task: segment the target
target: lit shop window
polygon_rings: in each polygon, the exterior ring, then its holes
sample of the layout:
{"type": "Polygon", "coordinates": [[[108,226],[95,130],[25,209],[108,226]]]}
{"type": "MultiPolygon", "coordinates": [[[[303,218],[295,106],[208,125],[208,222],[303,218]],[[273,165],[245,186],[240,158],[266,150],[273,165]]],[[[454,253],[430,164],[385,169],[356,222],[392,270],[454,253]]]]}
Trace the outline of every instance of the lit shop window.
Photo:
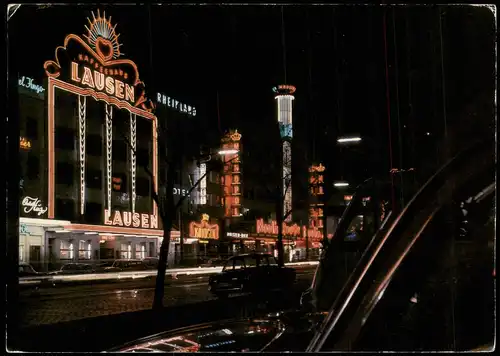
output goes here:
{"type": "Polygon", "coordinates": [[[90,241],[80,240],[79,243],[79,259],[90,259],[91,257],[91,243],[90,241]]]}
{"type": "Polygon", "coordinates": [[[120,257],[122,259],[131,259],[132,255],[131,245],[129,244],[121,244],[120,257]]]}
{"type": "Polygon", "coordinates": [[[61,241],[60,254],[60,259],[68,259],[72,260],[74,257],[74,246],[72,242],[66,241],[62,240],[64,241],[61,241]]]}
{"type": "Polygon", "coordinates": [[[138,259],[144,259],[146,256],[146,252],[145,245],[140,243],[138,243],[137,245],[136,243],[135,254],[135,258],[138,259]]]}

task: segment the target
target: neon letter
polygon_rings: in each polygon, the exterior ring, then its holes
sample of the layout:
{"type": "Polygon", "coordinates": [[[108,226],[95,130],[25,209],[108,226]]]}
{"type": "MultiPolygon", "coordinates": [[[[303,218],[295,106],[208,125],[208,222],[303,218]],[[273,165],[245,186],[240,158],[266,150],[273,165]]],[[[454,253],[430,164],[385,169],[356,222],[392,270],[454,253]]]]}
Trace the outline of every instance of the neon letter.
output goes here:
{"type": "Polygon", "coordinates": [[[141,223],[142,227],[147,228],[149,228],[149,223],[148,218],[149,218],[148,214],[141,214],[141,223]]]}
{"type": "Polygon", "coordinates": [[[155,215],[151,215],[150,220],[150,227],[153,229],[157,229],[158,227],[158,217],[155,215]]]}
{"type": "Polygon", "coordinates": [[[133,222],[133,227],[139,227],[140,225],[140,214],[138,213],[133,213],[133,218],[132,216],[133,222]]]}
{"type": "Polygon", "coordinates": [[[116,90],[116,95],[119,99],[123,99],[124,97],[124,83],[119,80],[115,80],[116,90]]]}
{"type": "Polygon", "coordinates": [[[130,226],[132,221],[132,213],[130,212],[124,212],[123,215],[123,221],[125,226],[130,226]]]}
{"type": "Polygon", "coordinates": [[[104,74],[94,70],[94,77],[95,85],[96,89],[101,90],[105,89],[104,88],[104,74]]]}
{"type": "Polygon", "coordinates": [[[108,209],[105,209],[104,212],[104,221],[105,225],[112,225],[112,223],[110,219],[110,213],[108,209]]]}
{"type": "Polygon", "coordinates": [[[92,73],[90,69],[88,67],[84,67],[84,72],[81,83],[90,87],[93,88],[95,87],[93,78],[92,77],[92,73]]]}
{"type": "Polygon", "coordinates": [[[123,226],[123,224],[120,212],[119,211],[115,211],[113,221],[113,225],[116,225],[123,226]]]}
{"type": "Polygon", "coordinates": [[[106,91],[109,94],[114,94],[114,82],[112,77],[106,77],[105,81],[106,91]]]}
{"type": "MultiPolygon", "coordinates": [[[[74,62],[72,62],[71,65],[71,79],[76,82],[80,82],[81,80],[78,76],[78,64],[74,62]]],[[[24,81],[24,76],[23,79],[24,81]]]]}

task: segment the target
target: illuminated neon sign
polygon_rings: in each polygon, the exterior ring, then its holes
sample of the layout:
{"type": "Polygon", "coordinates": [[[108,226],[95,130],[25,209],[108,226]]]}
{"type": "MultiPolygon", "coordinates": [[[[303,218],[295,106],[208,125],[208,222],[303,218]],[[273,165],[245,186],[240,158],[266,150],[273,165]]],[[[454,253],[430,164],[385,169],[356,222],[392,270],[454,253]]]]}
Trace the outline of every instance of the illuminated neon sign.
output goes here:
{"type": "Polygon", "coordinates": [[[164,105],[168,107],[176,110],[180,112],[185,113],[191,116],[196,116],[196,109],[195,107],[190,105],[184,104],[175,99],[160,93],[157,93],[157,103],[160,104],[164,105]]]}
{"type": "Polygon", "coordinates": [[[31,147],[31,143],[28,139],[24,137],[20,137],[20,148],[25,150],[29,150],[31,147]]]}
{"type": "Polygon", "coordinates": [[[191,222],[189,226],[189,235],[191,238],[206,239],[219,239],[219,228],[218,224],[209,224],[209,215],[203,213],[201,222],[191,222]]]}
{"type": "Polygon", "coordinates": [[[23,208],[24,213],[28,214],[32,212],[36,213],[38,217],[46,213],[48,209],[47,207],[42,205],[41,199],[34,197],[27,196],[22,199],[21,205],[24,209],[23,208]]]}
{"type": "MultiPolygon", "coordinates": [[[[105,103],[102,113],[106,131],[105,137],[106,145],[105,163],[106,171],[106,209],[111,210],[111,199],[113,188],[121,188],[122,183],[113,179],[112,165],[113,127],[113,110],[126,109],[130,115],[130,150],[132,156],[130,160],[131,192],[130,196],[132,211],[132,221],[123,215],[121,225],[118,219],[109,219],[113,225],[126,226],[125,221],[131,221],[131,226],[135,226],[133,219],[135,213],[136,187],[136,161],[135,157],[137,116],[151,121],[153,187],[158,190],[158,169],[157,154],[158,150],[157,133],[157,117],[151,113],[155,107],[154,103],[146,97],[145,85],[140,79],[136,64],[128,59],[122,59],[116,26],[111,23],[111,19],[97,11],[97,18],[92,12],[92,19],[88,18],[87,32],[82,37],[72,34],[67,35],[62,46],[56,48],[54,60],[49,60],[44,63],[45,72],[48,78],[47,91],[47,103],[48,113],[47,117],[48,179],[48,218],[55,217],[55,124],[55,97],[57,89],[76,95],[78,100],[78,135],[80,175],[80,214],[84,215],[86,196],[85,184],[86,160],[86,134],[87,96],[105,103]]],[[[143,223],[142,214],[139,226],[156,224],[148,217],[148,224],[143,223]]],[[[157,205],[152,203],[153,216],[157,216],[157,205]]]]}
{"type": "Polygon", "coordinates": [[[224,212],[226,217],[237,217],[242,216],[241,211],[241,176],[240,161],[241,142],[242,135],[237,130],[233,130],[225,135],[222,140],[222,151],[234,151],[237,153],[225,154],[223,157],[224,168],[223,169],[224,173],[222,181],[224,198],[223,200],[224,212]]]}
{"type": "MultiPolygon", "coordinates": [[[[305,226],[299,226],[298,224],[288,225],[285,223],[283,223],[283,236],[295,237],[298,238],[302,237],[303,238],[307,237],[313,240],[318,240],[322,238],[322,232],[315,228],[308,228],[305,226]]],[[[256,230],[257,234],[261,234],[275,236],[277,237],[278,233],[278,225],[276,221],[272,219],[271,223],[266,224],[263,219],[258,219],[256,222],[256,230]]]]}
{"type": "Polygon", "coordinates": [[[26,88],[39,94],[43,93],[45,90],[42,85],[39,85],[35,83],[33,78],[22,76],[18,81],[18,86],[26,88]]]}
{"type": "Polygon", "coordinates": [[[147,214],[141,213],[123,212],[116,210],[112,213],[108,209],[104,209],[104,225],[120,226],[151,229],[158,229],[158,219],[156,215],[147,214]]]}

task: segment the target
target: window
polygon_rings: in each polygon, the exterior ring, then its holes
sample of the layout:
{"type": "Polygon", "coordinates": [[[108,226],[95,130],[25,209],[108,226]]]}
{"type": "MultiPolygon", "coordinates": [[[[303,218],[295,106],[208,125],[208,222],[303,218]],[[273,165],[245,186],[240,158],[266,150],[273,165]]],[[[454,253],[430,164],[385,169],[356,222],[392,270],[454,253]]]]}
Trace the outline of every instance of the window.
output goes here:
{"type": "Polygon", "coordinates": [[[126,179],[127,178],[126,174],[118,173],[113,173],[112,182],[112,190],[115,192],[128,192],[126,179]]]}
{"type": "Polygon", "coordinates": [[[86,153],[87,155],[100,157],[102,154],[103,141],[100,135],[88,135],[86,138],[86,153]]]}
{"type": "Polygon", "coordinates": [[[91,259],[91,241],[81,240],[79,242],[79,259],[91,259]]]}
{"type": "Polygon", "coordinates": [[[112,152],[113,160],[114,160],[122,162],[126,162],[127,160],[127,153],[129,149],[126,143],[122,141],[118,140],[113,140],[112,145],[112,152]]]}
{"type": "Polygon", "coordinates": [[[146,251],[145,244],[143,243],[137,243],[135,247],[135,258],[138,259],[144,259],[146,256],[146,251]]]}
{"type": "Polygon", "coordinates": [[[122,243],[121,245],[120,254],[120,258],[123,259],[131,259],[132,255],[132,251],[130,243],[126,244],[122,243]]]}
{"type": "Polygon", "coordinates": [[[38,120],[34,119],[36,118],[30,117],[28,116],[26,120],[26,134],[27,138],[34,140],[35,139],[38,137],[38,120]]]}
{"type": "Polygon", "coordinates": [[[56,179],[56,184],[60,184],[72,186],[74,182],[74,177],[75,169],[73,165],[69,163],[65,162],[58,162],[56,166],[56,173],[55,171],[56,179]]]}
{"type": "Polygon", "coordinates": [[[265,262],[270,266],[278,266],[278,264],[274,256],[267,256],[263,258],[268,261],[265,262]]]}
{"type": "Polygon", "coordinates": [[[257,265],[257,259],[251,256],[246,256],[244,259],[244,263],[246,268],[252,267],[256,267],[257,265]]]}
{"type": "Polygon", "coordinates": [[[68,150],[74,150],[75,146],[76,136],[76,132],[72,129],[71,129],[64,127],[57,127],[55,131],[55,146],[57,149],[68,150]]]}
{"type": "Polygon", "coordinates": [[[24,245],[20,245],[19,248],[19,262],[24,262],[24,245]]]}
{"type": "Polygon", "coordinates": [[[102,224],[102,215],[103,217],[102,205],[98,203],[87,202],[85,206],[85,222],[91,224],[102,224]]]}
{"type": "Polygon", "coordinates": [[[56,205],[55,209],[56,217],[59,219],[66,220],[70,220],[68,221],[74,220],[75,210],[75,203],[73,200],[67,199],[56,199],[56,205]]]}
{"type": "Polygon", "coordinates": [[[87,168],[86,170],[86,174],[85,185],[87,188],[94,189],[102,189],[102,172],[98,170],[87,168]]]}
{"type": "Polygon", "coordinates": [[[27,169],[26,173],[27,179],[31,180],[35,180],[39,179],[39,158],[36,156],[29,154],[27,160],[27,169]]]}
{"type": "Polygon", "coordinates": [[[60,251],[60,259],[73,260],[74,256],[74,247],[73,242],[65,240],[61,240],[60,251]]]}
{"type": "Polygon", "coordinates": [[[137,166],[142,166],[142,167],[146,166],[150,166],[149,161],[150,163],[150,158],[149,149],[139,148],[136,150],[137,158],[137,166]]]}
{"type": "Polygon", "coordinates": [[[147,197],[150,195],[150,183],[149,179],[143,178],[137,178],[136,183],[136,194],[140,196],[147,197]]]}
{"type": "Polygon", "coordinates": [[[234,269],[240,269],[245,267],[245,261],[243,259],[239,258],[235,258],[233,264],[234,269]]]}
{"type": "Polygon", "coordinates": [[[217,172],[211,171],[209,173],[209,181],[210,183],[214,183],[219,184],[219,174],[217,172]]]}

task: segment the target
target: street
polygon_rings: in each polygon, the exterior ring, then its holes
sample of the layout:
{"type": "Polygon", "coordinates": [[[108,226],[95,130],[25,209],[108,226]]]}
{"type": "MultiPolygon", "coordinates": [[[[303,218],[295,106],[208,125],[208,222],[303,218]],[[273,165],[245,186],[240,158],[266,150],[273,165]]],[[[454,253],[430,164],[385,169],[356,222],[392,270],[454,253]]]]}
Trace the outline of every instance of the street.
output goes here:
{"type": "MultiPolygon", "coordinates": [[[[51,288],[42,288],[35,292],[31,289],[26,289],[21,292],[20,299],[22,307],[20,325],[22,327],[50,324],[88,318],[150,309],[153,301],[155,279],[130,280],[111,283],[74,286],[59,286],[51,288]]],[[[183,275],[174,280],[170,275],[166,279],[164,306],[175,306],[201,302],[216,299],[208,290],[208,275],[183,275]]],[[[307,288],[312,279],[316,266],[304,266],[296,269],[297,275],[296,289],[301,290],[307,288]]]]}

